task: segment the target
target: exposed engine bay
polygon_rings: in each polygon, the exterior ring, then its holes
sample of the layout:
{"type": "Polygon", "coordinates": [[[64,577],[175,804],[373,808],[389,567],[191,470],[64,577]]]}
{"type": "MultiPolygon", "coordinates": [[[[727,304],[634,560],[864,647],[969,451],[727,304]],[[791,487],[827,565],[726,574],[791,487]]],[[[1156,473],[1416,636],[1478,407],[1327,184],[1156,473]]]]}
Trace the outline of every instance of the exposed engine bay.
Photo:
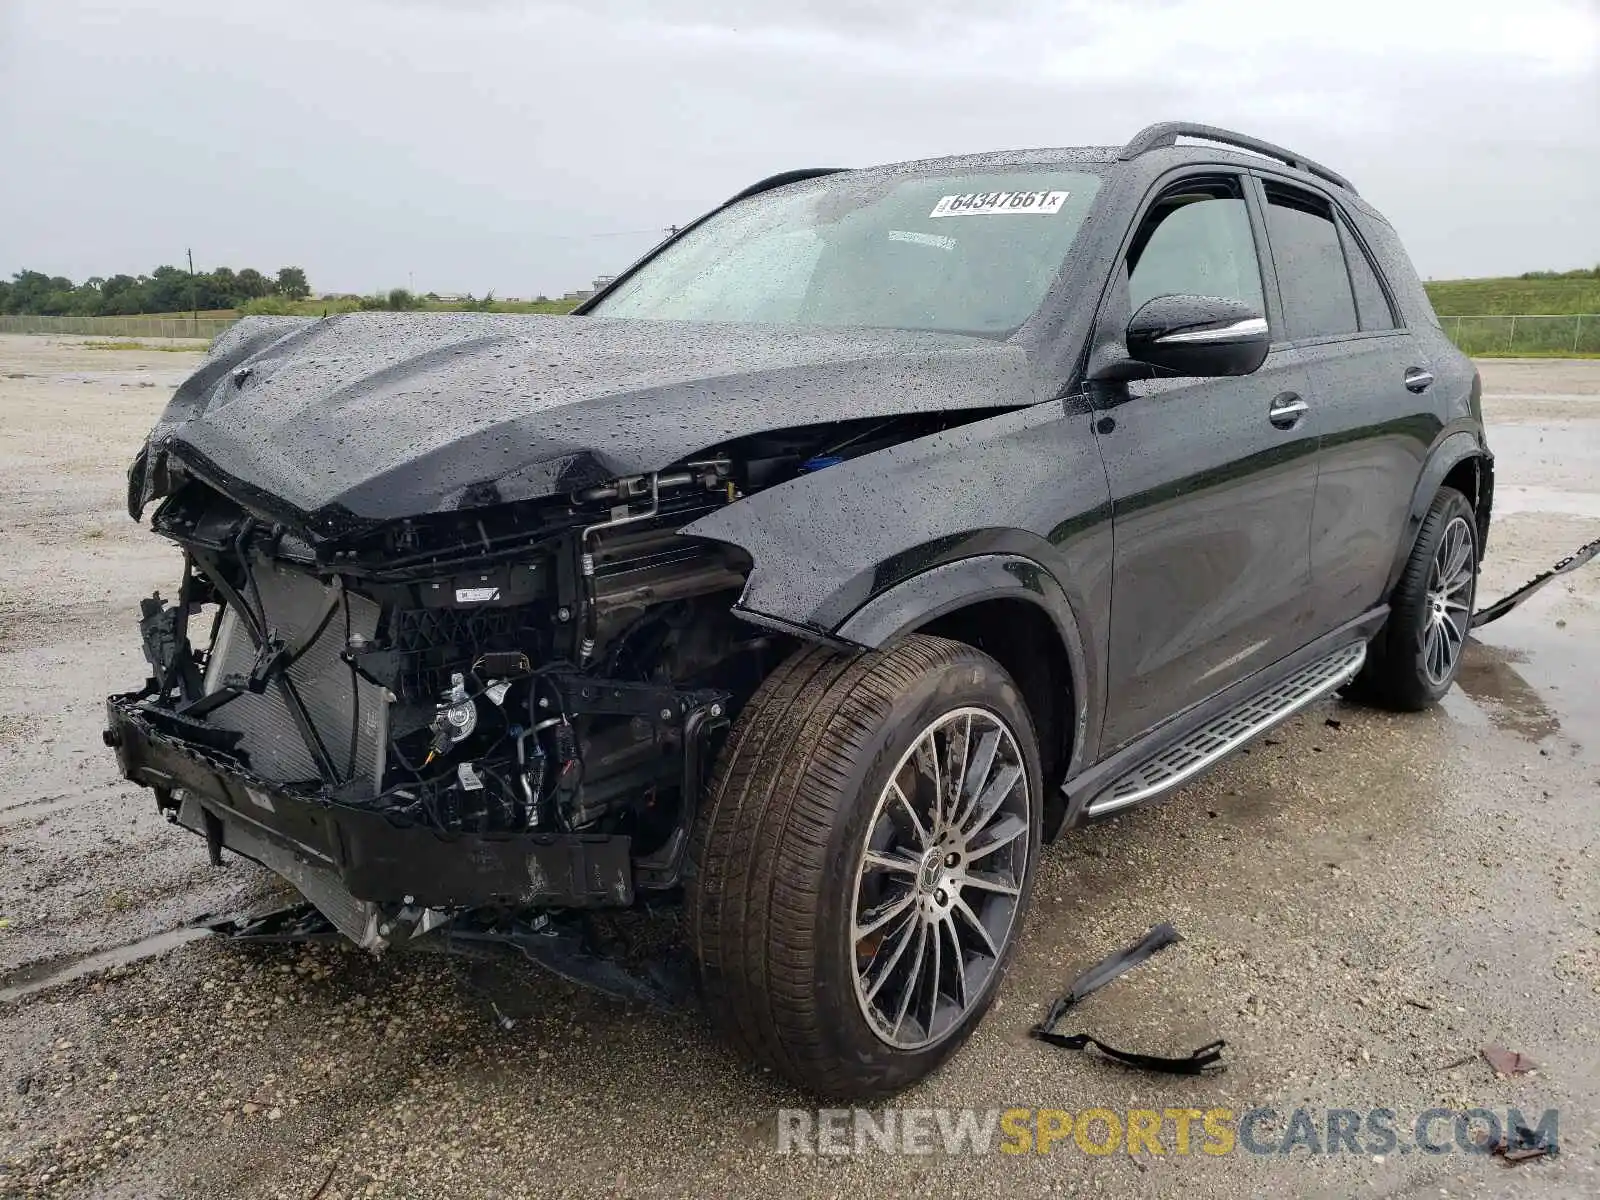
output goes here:
{"type": "Polygon", "coordinates": [[[185,551],[185,573],[175,602],[145,600],[141,632],[153,675],[142,692],[111,698],[109,735],[130,778],[152,785],[168,815],[223,847],[259,860],[294,882],[344,933],[374,947],[470,908],[527,909],[631,905],[639,894],[671,892],[681,883],[697,799],[720,732],[794,643],[792,637],[743,620],[732,611],[750,568],[740,549],[679,534],[688,522],[755,492],[973,417],[968,413],[867,419],[749,436],[670,468],[548,498],[396,520],[353,535],[325,538],[270,518],[192,473],[173,481],[151,524],[185,551]]]}

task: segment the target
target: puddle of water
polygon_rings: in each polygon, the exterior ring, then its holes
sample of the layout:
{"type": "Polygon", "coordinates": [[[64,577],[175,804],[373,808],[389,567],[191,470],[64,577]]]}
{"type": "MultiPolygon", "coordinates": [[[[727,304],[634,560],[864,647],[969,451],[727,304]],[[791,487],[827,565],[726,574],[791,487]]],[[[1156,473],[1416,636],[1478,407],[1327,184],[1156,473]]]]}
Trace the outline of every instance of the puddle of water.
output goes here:
{"type": "Polygon", "coordinates": [[[1467,645],[1457,682],[1460,690],[1478,703],[1494,726],[1536,743],[1559,732],[1562,727],[1560,718],[1514,664],[1527,664],[1529,655],[1519,650],[1509,650],[1475,639],[1467,645]]]}
{"type": "Polygon", "coordinates": [[[1466,725],[1488,724],[1536,744],[1558,737],[1569,752],[1582,761],[1600,763],[1600,739],[1593,739],[1590,731],[1600,731],[1600,693],[1592,684],[1600,674],[1600,645],[1582,630],[1553,628],[1515,615],[1473,633],[1458,680],[1459,687],[1446,696],[1445,709],[1455,719],[1466,725]]]}
{"type": "Polygon", "coordinates": [[[53,959],[20,968],[0,980],[0,1004],[13,1003],[51,987],[67,983],[93,973],[160,955],[170,950],[211,935],[211,931],[204,927],[182,927],[107,950],[61,959],[53,959]]]}

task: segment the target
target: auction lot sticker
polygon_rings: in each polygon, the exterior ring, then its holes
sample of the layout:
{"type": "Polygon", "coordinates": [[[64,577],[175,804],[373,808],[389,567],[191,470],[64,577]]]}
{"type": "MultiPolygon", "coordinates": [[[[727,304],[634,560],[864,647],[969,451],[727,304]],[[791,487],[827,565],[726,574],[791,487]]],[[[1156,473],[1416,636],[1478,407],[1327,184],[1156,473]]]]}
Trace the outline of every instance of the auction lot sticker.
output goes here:
{"type": "Polygon", "coordinates": [[[1068,191],[1021,191],[1017,192],[988,192],[943,196],[928,215],[932,218],[975,215],[1024,214],[1053,214],[1058,212],[1069,195],[1068,191]]]}

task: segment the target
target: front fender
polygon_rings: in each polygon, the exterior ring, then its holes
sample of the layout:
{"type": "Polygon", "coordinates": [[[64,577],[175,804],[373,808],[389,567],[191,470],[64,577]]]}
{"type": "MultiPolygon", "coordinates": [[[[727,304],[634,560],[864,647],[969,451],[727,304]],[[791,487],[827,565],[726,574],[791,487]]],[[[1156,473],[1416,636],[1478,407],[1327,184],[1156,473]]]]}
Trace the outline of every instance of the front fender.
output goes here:
{"type": "Polygon", "coordinates": [[[1097,731],[1091,730],[1091,714],[1102,713],[1101,681],[1088,665],[1092,654],[1087,651],[1076,613],[1065,589],[1046,568],[1026,557],[1005,554],[986,554],[942,564],[886,590],[856,610],[833,632],[848,643],[871,648],[882,647],[944,615],[986,600],[1013,599],[1027,602],[1042,610],[1049,618],[1062,645],[1072,675],[1069,681],[1073,715],[1069,774],[1074,773],[1097,731]]]}
{"type": "Polygon", "coordinates": [[[827,634],[880,593],[944,563],[985,554],[1012,554],[1041,563],[1057,578],[1081,581],[1084,588],[1109,588],[1110,544],[1109,488],[1087,411],[1068,411],[1060,401],[1051,401],[963,424],[815,471],[753,494],[683,527],[682,534],[740,546],[753,563],[740,606],[743,611],[827,634]]]}
{"type": "Polygon", "coordinates": [[[1014,598],[1036,605],[1050,615],[1071,666],[1075,730],[1071,755],[1094,754],[1103,713],[1105,648],[1108,643],[1112,560],[1112,520],[1109,486],[1087,408],[1055,400],[976,421],[867,454],[750,495],[684,527],[682,533],[739,546],[753,564],[735,614],[809,638],[873,647],[955,610],[987,599],[1014,598]]]}

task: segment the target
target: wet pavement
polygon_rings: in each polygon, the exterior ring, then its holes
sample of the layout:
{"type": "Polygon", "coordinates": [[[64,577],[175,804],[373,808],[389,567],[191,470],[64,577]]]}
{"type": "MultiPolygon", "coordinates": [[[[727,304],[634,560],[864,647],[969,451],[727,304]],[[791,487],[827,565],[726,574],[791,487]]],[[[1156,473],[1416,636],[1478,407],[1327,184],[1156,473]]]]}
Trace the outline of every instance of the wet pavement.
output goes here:
{"type": "MultiPolygon", "coordinates": [[[[1433,712],[1399,717],[1337,702],[1311,708],[1172,800],[1083,830],[1045,853],[1020,956],[989,1019],[946,1069],[896,1102],[903,1108],[1274,1108],[1257,1132],[1275,1145],[1293,1109],[1396,1109],[1399,1128],[1430,1107],[1560,1112],[1561,1157],[1514,1167],[1457,1149],[1436,1157],[1402,1140],[1390,1153],[1178,1154],[1168,1129],[1165,1155],[1087,1154],[1069,1140],[1049,1155],[778,1155],[777,1110],[808,1102],[725,1052],[697,1016],[642,1012],[520,967],[419,957],[379,960],[336,947],[241,948],[168,931],[279,894],[265,873],[237,859],[214,871],[200,841],[157,820],[147,793],[122,784],[98,739],[101,697],[143,677],[130,619],[137,597],[171,584],[177,561],[121,513],[121,472],[188,356],[103,352],[0,337],[0,471],[17,484],[0,503],[0,1090],[0,1196],[434,1196],[1018,1194],[1594,1196],[1600,1184],[1600,564],[1558,580],[1476,640],[1457,689],[1433,712]],[[1166,920],[1187,939],[1092,997],[1063,1026],[1123,1047],[1177,1055],[1224,1037],[1227,1072],[1199,1078],[1152,1076],[1032,1042],[1025,1032],[1079,970],[1166,920]],[[1498,1078],[1478,1054],[1488,1044],[1518,1049],[1541,1066],[1532,1074],[1498,1078]]],[[[1482,366],[1502,504],[1479,593],[1495,599],[1600,531],[1600,363],[1494,362],[1482,366]]]]}

